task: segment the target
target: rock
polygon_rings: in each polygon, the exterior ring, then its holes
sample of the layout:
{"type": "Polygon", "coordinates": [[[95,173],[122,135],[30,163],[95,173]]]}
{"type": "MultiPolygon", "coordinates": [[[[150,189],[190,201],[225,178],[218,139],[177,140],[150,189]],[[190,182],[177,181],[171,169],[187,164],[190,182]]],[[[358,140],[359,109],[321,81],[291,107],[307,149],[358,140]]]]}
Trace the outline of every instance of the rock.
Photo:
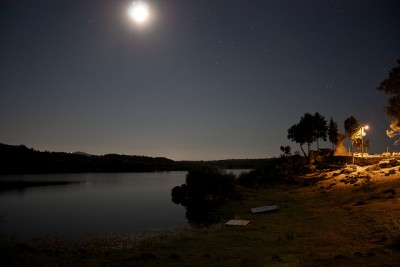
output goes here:
{"type": "Polygon", "coordinates": [[[399,165],[399,163],[397,159],[390,159],[389,161],[389,165],[392,165],[390,166],[395,167],[399,165]]]}
{"type": "Polygon", "coordinates": [[[270,261],[271,262],[279,263],[283,263],[283,260],[277,255],[273,255],[270,261]]]}
{"type": "Polygon", "coordinates": [[[391,175],[396,173],[396,170],[394,169],[390,169],[392,170],[389,170],[388,174],[389,172],[389,175],[391,175]]]}
{"type": "Polygon", "coordinates": [[[397,195],[397,193],[395,189],[391,188],[391,189],[386,190],[383,192],[381,192],[385,194],[390,193],[392,195],[397,195]]]}
{"type": "Polygon", "coordinates": [[[399,163],[397,159],[391,159],[388,161],[383,161],[379,163],[379,167],[382,168],[388,168],[395,167],[399,165],[399,163]]]}
{"type": "Polygon", "coordinates": [[[363,200],[358,200],[360,201],[357,201],[355,205],[357,206],[366,205],[368,204],[363,200]]]}
{"type": "Polygon", "coordinates": [[[388,168],[389,167],[388,163],[384,162],[385,163],[380,163],[379,166],[381,168],[388,168]]]}
{"type": "Polygon", "coordinates": [[[366,167],[366,171],[379,171],[380,169],[379,165],[373,165],[367,168],[366,167]]]}
{"type": "Polygon", "coordinates": [[[366,172],[358,172],[358,178],[363,178],[367,175],[366,172]]]}
{"type": "Polygon", "coordinates": [[[356,171],[356,168],[350,167],[348,167],[344,169],[344,172],[350,174],[348,173],[352,173],[356,171]]]}

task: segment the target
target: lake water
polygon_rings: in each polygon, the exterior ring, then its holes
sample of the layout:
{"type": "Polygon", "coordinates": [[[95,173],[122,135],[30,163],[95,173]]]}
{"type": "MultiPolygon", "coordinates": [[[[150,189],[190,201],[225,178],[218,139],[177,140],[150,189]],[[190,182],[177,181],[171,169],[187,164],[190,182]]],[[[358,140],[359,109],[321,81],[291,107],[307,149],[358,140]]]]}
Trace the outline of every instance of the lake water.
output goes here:
{"type": "Polygon", "coordinates": [[[89,233],[94,234],[125,233],[141,233],[161,229],[187,226],[184,207],[174,204],[171,200],[171,190],[174,186],[184,184],[186,172],[164,172],[162,173],[121,173],[71,174],[25,175],[0,176],[1,181],[9,180],[14,181],[44,182],[48,181],[67,182],[59,185],[31,186],[21,190],[9,190],[1,192],[0,197],[0,233],[8,236],[13,235],[20,239],[29,239],[48,234],[60,233],[68,237],[78,237],[89,233]]]}
{"type": "Polygon", "coordinates": [[[188,226],[183,206],[174,204],[171,200],[171,189],[185,182],[186,171],[180,172],[130,173],[55,174],[37,175],[14,175],[0,176],[0,188],[5,181],[20,181],[29,182],[29,186],[18,190],[10,188],[6,190],[0,190],[0,234],[7,237],[14,237],[21,240],[27,240],[46,235],[61,234],[69,238],[78,238],[86,234],[145,233],[161,229],[170,229],[188,226]],[[48,182],[55,182],[61,182],[56,185],[48,182]]]}

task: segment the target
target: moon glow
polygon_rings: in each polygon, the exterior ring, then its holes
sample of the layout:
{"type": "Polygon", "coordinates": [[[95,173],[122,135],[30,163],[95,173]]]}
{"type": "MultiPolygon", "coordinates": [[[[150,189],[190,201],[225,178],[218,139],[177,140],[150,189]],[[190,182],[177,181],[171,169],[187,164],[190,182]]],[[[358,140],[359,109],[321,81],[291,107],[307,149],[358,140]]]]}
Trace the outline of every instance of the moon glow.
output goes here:
{"type": "Polygon", "coordinates": [[[134,20],[136,23],[141,24],[142,24],[148,20],[150,15],[150,12],[148,4],[142,1],[134,1],[130,6],[128,10],[128,14],[130,18],[134,20]]]}

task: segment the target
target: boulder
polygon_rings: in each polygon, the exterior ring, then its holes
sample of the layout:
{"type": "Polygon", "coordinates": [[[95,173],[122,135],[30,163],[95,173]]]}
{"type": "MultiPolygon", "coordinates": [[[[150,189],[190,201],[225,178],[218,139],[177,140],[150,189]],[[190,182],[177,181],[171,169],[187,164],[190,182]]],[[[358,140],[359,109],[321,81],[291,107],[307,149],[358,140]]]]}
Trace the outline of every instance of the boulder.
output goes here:
{"type": "Polygon", "coordinates": [[[373,165],[367,168],[366,167],[366,171],[379,171],[381,169],[379,165],[375,164],[377,165],[373,165]]]}

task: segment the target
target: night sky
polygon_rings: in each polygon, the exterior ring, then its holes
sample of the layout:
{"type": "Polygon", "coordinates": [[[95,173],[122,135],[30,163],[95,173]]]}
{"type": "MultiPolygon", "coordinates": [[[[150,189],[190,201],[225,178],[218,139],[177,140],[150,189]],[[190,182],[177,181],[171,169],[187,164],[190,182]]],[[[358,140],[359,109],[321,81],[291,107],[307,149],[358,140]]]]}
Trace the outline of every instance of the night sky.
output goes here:
{"type": "Polygon", "coordinates": [[[243,158],[261,158],[279,156],[281,145],[291,145],[294,151],[300,151],[298,144],[292,143],[287,139],[287,129],[297,122],[305,112],[320,112],[329,122],[330,116],[339,124],[340,132],[344,131],[343,121],[351,116],[370,126],[366,137],[371,143],[370,153],[399,150],[385,134],[391,120],[384,112],[388,96],[375,90],[400,58],[400,0],[347,0],[335,1],[313,0],[302,1],[288,0],[147,0],[150,10],[149,20],[139,26],[128,15],[128,8],[133,1],[117,0],[0,0],[0,143],[16,145],[22,144],[38,150],[73,152],[82,151],[92,154],[114,153],[132,155],[162,156],[177,160],[201,160],[243,158]]]}

